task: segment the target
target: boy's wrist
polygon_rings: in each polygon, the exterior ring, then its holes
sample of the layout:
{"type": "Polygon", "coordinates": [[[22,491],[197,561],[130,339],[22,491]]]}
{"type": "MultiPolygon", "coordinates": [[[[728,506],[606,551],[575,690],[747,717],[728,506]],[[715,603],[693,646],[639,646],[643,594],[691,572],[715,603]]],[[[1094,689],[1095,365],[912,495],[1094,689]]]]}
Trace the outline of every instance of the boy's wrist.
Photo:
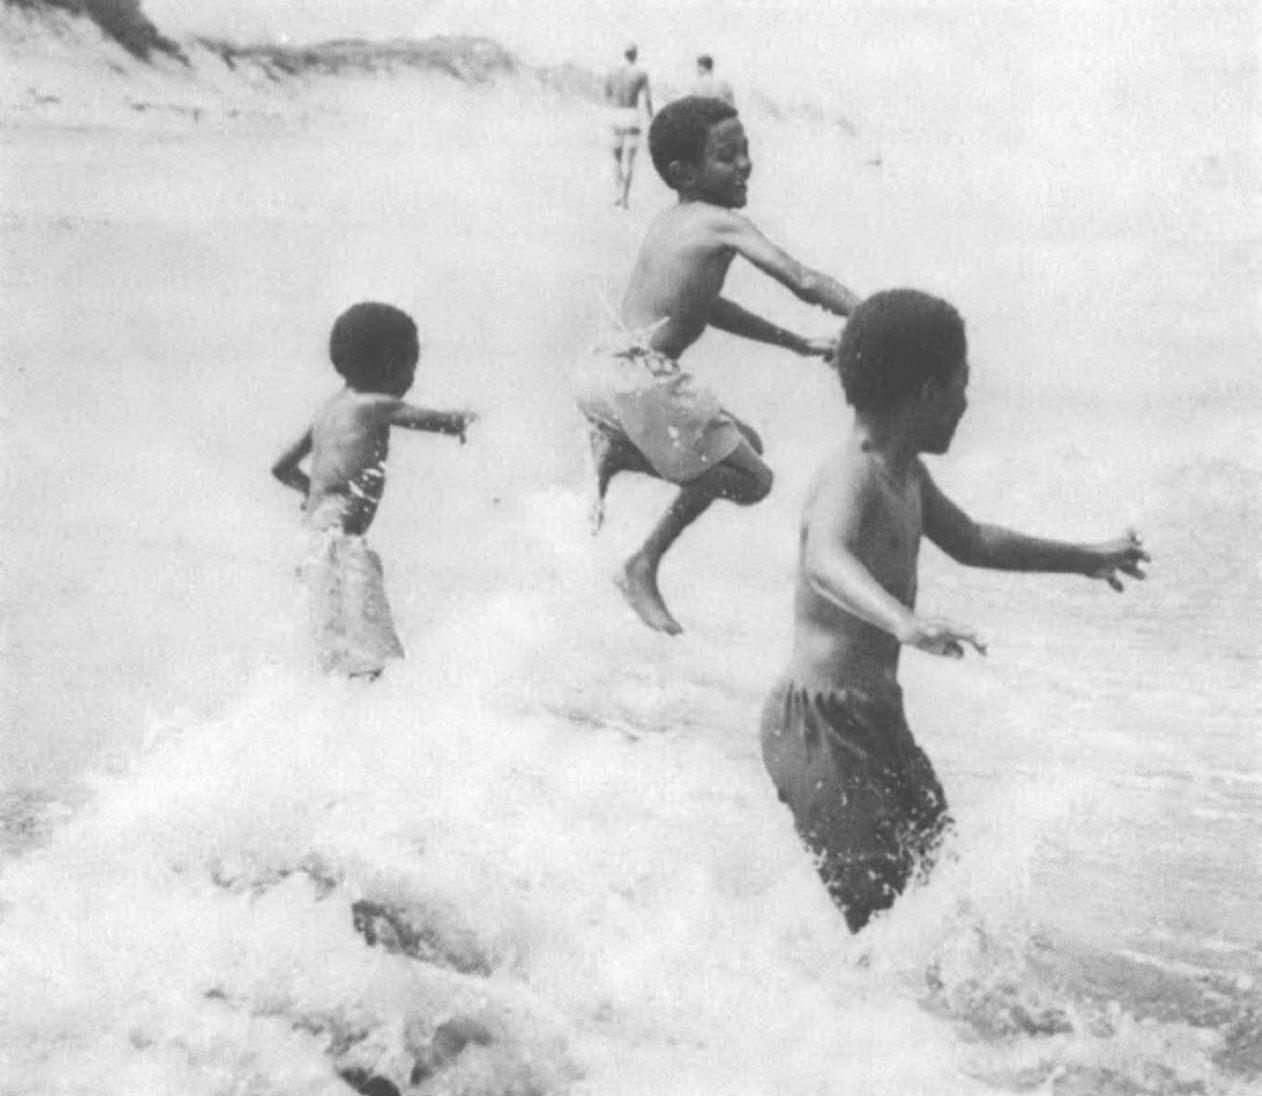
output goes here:
{"type": "Polygon", "coordinates": [[[920,635],[920,622],[912,613],[894,622],[892,633],[900,645],[909,645],[920,635]]]}

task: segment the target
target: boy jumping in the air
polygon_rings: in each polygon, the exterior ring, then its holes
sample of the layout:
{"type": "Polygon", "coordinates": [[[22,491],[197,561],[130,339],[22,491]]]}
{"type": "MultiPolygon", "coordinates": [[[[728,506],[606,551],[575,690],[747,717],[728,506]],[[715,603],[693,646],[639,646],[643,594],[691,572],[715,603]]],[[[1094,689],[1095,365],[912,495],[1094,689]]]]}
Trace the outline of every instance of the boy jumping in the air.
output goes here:
{"type": "Polygon", "coordinates": [[[322,670],[375,678],[388,659],[404,656],[383,589],[381,561],[364,540],[383,494],[391,426],[458,436],[463,444],[466,430],[477,416],[466,411],[436,411],[413,406],[401,400],[412,386],[419,357],[418,333],[412,318],[398,309],[384,304],[359,303],[342,314],[333,325],[329,346],[331,360],[347,385],[320,408],[310,429],[281,455],[271,471],[282,483],[304,493],[304,525],[318,536],[304,575],[309,587],[318,661],[322,670]],[[299,467],[310,454],[309,474],[299,467]]]}
{"type": "Polygon", "coordinates": [[[914,290],[878,292],[860,305],[844,329],[837,362],[846,398],[854,410],[855,426],[836,454],[823,463],[807,501],[801,527],[793,651],[789,668],[764,708],[761,731],[764,760],[781,799],[790,807],[798,832],[818,858],[818,871],[852,931],[858,932],[875,912],[891,906],[915,871],[928,871],[949,820],[942,787],[907,726],[897,674],[901,646],[960,659],[968,646],[983,654],[986,648],[970,627],[916,614],[917,562],[922,535],[963,565],[1004,570],[1077,573],[1122,589],[1121,573],[1142,580],[1141,563],[1150,560],[1135,532],[1093,546],[1044,540],[973,521],[938,489],[920,454],[945,454],[964,411],[969,373],[963,322],[950,304],[914,290]]]}
{"type": "Polygon", "coordinates": [[[736,110],[722,100],[691,97],[670,103],[654,117],[649,136],[651,158],[658,172],[679,197],[678,203],[659,214],[649,227],[623,301],[617,333],[591,357],[580,379],[579,407],[593,424],[592,444],[597,466],[597,528],[609,480],[620,471],[638,471],[680,485],[680,492],[645,543],[626,563],[617,582],[630,605],[648,626],[671,635],[682,630],[662,599],[656,579],[661,558],[680,534],[719,497],[747,506],[764,499],[772,487],[772,472],[761,459],[762,445],[756,433],[722,408],[714,395],[681,369],[678,359],[709,326],[804,355],[827,356],[835,345],[829,339],[807,339],[756,316],[720,295],[730,264],[739,254],[803,300],[841,316],[849,315],[860,298],[829,277],[806,268],[768,240],[738,209],[744,206],[751,165],[746,137],[736,110]]]}

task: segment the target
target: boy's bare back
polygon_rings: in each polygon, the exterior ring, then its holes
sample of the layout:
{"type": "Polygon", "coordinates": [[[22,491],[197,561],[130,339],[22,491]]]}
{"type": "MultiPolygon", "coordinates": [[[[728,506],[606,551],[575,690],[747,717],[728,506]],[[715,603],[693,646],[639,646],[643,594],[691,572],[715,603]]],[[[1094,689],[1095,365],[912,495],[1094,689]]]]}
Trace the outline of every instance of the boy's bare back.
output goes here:
{"type": "Polygon", "coordinates": [[[346,387],[324,404],[316,414],[311,430],[312,441],[309,490],[305,507],[307,524],[320,527],[338,524],[349,534],[362,535],[372,522],[383,493],[391,422],[405,404],[395,397],[379,393],[363,393],[346,387]]]}
{"type": "Polygon", "coordinates": [[[272,472],[283,482],[305,493],[305,524],[320,529],[336,527],[351,535],[364,535],[373,520],[384,490],[390,430],[397,427],[452,435],[464,440],[466,428],[478,417],[473,412],[432,410],[415,406],[389,393],[359,391],[347,385],[321,407],[309,431],[280,456],[272,472]],[[303,473],[298,465],[310,454],[310,473],[303,473]]]}

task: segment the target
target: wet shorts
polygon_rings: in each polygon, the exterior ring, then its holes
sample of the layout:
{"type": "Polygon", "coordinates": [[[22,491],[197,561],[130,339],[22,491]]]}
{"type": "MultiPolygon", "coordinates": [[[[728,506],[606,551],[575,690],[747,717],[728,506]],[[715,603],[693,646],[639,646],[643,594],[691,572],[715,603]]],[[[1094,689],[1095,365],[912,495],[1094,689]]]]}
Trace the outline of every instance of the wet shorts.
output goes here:
{"type": "Polygon", "coordinates": [[[852,689],[807,690],[786,679],[775,688],[764,707],[761,730],[763,758],[781,800],[790,806],[798,833],[818,858],[818,872],[854,932],[861,928],[875,911],[890,907],[914,874],[927,872],[950,822],[944,793],[927,756],[915,743],[905,720],[900,692],[880,701],[852,689]]]}
{"type": "Polygon", "coordinates": [[[323,672],[372,677],[381,672],[388,659],[404,657],[403,647],[397,635],[385,593],[381,558],[367,546],[364,538],[333,529],[316,533],[301,571],[308,599],[309,617],[317,664],[323,672]]]}
{"type": "Polygon", "coordinates": [[[680,485],[698,477],[735,451],[744,439],[734,419],[721,408],[714,393],[681,368],[676,360],[641,346],[629,346],[621,349],[595,349],[576,372],[576,403],[591,423],[630,440],[663,479],[680,485]]]}

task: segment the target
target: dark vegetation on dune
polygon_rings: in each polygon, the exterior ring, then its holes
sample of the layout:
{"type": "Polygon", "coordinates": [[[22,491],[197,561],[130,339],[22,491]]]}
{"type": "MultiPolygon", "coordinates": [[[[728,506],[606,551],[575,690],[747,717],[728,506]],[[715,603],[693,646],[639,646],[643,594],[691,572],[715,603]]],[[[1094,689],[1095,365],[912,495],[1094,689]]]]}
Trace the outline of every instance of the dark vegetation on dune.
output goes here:
{"type": "Polygon", "coordinates": [[[244,62],[258,65],[277,78],[307,74],[328,75],[365,74],[406,69],[441,73],[470,84],[483,83],[499,78],[525,76],[561,93],[599,99],[603,85],[596,75],[572,64],[538,67],[524,65],[517,56],[493,40],[474,36],[438,36],[422,40],[400,39],[381,41],[354,39],[335,40],[302,47],[271,44],[240,45],[220,39],[199,37],[196,44],[217,54],[230,68],[244,62]]]}
{"type": "Polygon", "coordinates": [[[401,67],[441,71],[464,81],[476,82],[500,75],[514,75],[520,70],[519,59],[496,42],[478,37],[437,37],[425,40],[396,40],[380,42],[357,39],[336,40],[303,47],[272,44],[238,45],[219,39],[199,38],[199,44],[213,51],[231,66],[243,60],[261,63],[268,68],[293,75],[303,72],[337,75],[345,73],[370,72],[401,67]]]}
{"type": "MultiPolygon", "coordinates": [[[[596,75],[569,63],[541,68],[523,65],[518,57],[493,40],[471,36],[440,36],[422,40],[371,41],[359,39],[342,39],[302,47],[267,43],[243,45],[219,38],[199,37],[190,43],[214,53],[232,69],[243,63],[260,68],[276,80],[303,74],[336,76],[388,72],[404,69],[442,73],[466,83],[483,83],[502,77],[524,76],[564,94],[599,99],[602,84],[596,75]]],[[[61,13],[93,21],[104,33],[142,61],[150,61],[155,53],[189,63],[179,44],[162,34],[143,12],[140,0],[2,0],[3,5],[39,16],[61,13]]]]}
{"type": "Polygon", "coordinates": [[[106,35],[115,40],[137,58],[147,60],[156,51],[185,61],[185,57],[177,44],[164,36],[143,13],[139,0],[4,0],[6,6],[24,9],[38,13],[58,10],[89,19],[96,23],[106,35]]]}

